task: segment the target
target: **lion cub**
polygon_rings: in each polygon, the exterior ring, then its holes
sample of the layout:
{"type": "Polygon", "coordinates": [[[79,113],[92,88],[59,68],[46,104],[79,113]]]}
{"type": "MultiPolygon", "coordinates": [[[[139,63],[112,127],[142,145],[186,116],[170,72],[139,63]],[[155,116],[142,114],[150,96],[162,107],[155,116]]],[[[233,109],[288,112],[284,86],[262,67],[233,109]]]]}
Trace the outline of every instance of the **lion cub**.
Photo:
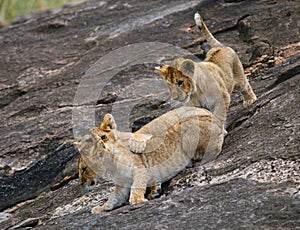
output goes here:
{"type": "Polygon", "coordinates": [[[225,122],[227,112],[230,102],[230,96],[235,86],[242,95],[244,99],[244,106],[250,106],[257,98],[244,74],[244,70],[241,62],[236,52],[231,48],[222,44],[211,34],[200,15],[196,13],[194,18],[197,26],[201,31],[211,47],[204,61],[202,62],[195,62],[189,59],[179,58],[175,59],[171,64],[155,68],[164,78],[168,84],[171,95],[172,98],[196,107],[203,107],[208,109],[222,121],[225,122]]]}
{"type": "Polygon", "coordinates": [[[135,137],[140,136],[142,140],[145,140],[145,147],[141,154],[134,154],[130,149],[128,141],[133,134],[128,132],[117,132],[113,117],[110,114],[106,115],[101,126],[93,129],[76,144],[80,153],[80,157],[78,166],[80,182],[85,185],[93,185],[97,176],[106,177],[113,180],[115,184],[115,188],[109,199],[104,205],[93,208],[91,212],[96,213],[100,211],[108,211],[123,204],[128,197],[131,204],[146,201],[145,196],[146,186],[151,188],[150,198],[153,198],[153,196],[160,187],[160,184],[170,179],[187,166],[192,159],[204,162],[215,159],[220,153],[224,137],[224,133],[221,122],[205,109],[190,107],[182,107],[177,109],[170,111],[155,119],[134,133],[135,137]],[[148,135],[152,136],[149,140],[143,138],[148,135]]]}

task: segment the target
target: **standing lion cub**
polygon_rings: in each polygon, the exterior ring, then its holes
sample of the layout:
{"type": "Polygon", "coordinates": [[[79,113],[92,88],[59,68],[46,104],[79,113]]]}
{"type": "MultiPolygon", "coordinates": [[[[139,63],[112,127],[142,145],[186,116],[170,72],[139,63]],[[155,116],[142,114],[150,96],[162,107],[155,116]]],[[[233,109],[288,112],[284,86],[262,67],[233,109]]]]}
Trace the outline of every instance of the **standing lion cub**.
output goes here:
{"type": "Polygon", "coordinates": [[[171,64],[155,68],[162,75],[169,86],[170,93],[172,98],[193,106],[207,108],[222,121],[225,122],[227,112],[230,102],[230,95],[235,87],[242,95],[244,99],[244,106],[250,106],[257,98],[244,74],[244,70],[241,62],[236,52],[231,48],[222,44],[211,34],[200,15],[197,12],[194,17],[196,24],[201,31],[211,47],[204,61],[200,62],[195,62],[189,59],[179,58],[175,59],[171,64]]]}
{"type": "Polygon", "coordinates": [[[93,129],[76,144],[80,154],[78,167],[80,183],[84,185],[93,185],[98,176],[112,179],[115,185],[115,189],[106,203],[91,209],[93,213],[110,210],[123,204],[129,198],[130,204],[146,201],[145,194],[147,186],[151,189],[149,199],[153,198],[160,187],[160,184],[170,179],[187,166],[192,159],[205,161],[209,161],[215,159],[221,151],[224,136],[224,132],[221,122],[205,109],[192,107],[182,107],[177,109],[167,112],[144,126],[135,133],[117,131],[113,116],[109,114],[106,115],[101,126],[93,129]],[[130,150],[129,141],[132,135],[146,141],[141,154],[135,154],[130,150]]]}

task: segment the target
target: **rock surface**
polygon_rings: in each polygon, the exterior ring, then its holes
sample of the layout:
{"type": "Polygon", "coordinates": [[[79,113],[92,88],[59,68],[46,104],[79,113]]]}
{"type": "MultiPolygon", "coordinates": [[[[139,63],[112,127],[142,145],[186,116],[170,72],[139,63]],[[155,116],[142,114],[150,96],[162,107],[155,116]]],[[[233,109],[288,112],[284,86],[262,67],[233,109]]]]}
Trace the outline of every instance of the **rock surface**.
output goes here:
{"type": "Polygon", "coordinates": [[[300,229],[300,127],[299,108],[300,48],[299,37],[300,5],[295,1],[189,1],[175,0],[168,4],[164,1],[99,1],[95,0],[32,16],[22,23],[0,29],[0,133],[0,229],[37,227],[43,229],[71,228],[76,229],[90,228],[143,229],[194,228],[200,229],[239,228],[300,229]],[[183,171],[164,186],[164,192],[160,198],[141,204],[124,206],[111,212],[94,215],[90,213],[90,208],[105,201],[112,188],[111,182],[102,181],[92,190],[87,191],[79,185],[76,176],[77,152],[72,144],[72,140],[93,125],[99,123],[106,112],[113,112],[123,124],[119,127],[135,130],[154,118],[176,106],[170,99],[166,87],[160,77],[153,71],[153,67],[174,58],[171,54],[176,53],[180,55],[190,52],[202,58],[208,48],[193,22],[193,14],[199,10],[216,38],[237,50],[249,79],[259,99],[251,108],[243,109],[240,95],[233,93],[227,124],[229,133],[225,139],[222,154],[217,160],[204,165],[197,164],[183,171]],[[143,46],[144,52],[129,55],[114,51],[132,44],[148,42],[143,46]],[[77,98],[80,88],[85,86],[82,82],[91,79],[92,86],[82,92],[92,93],[96,91],[101,94],[77,98]],[[105,64],[102,58],[114,54],[120,54],[110,59],[105,64]],[[106,73],[114,73],[108,80],[101,78],[106,73]],[[105,89],[101,91],[97,88],[104,85],[105,89]],[[81,120],[75,123],[78,113],[81,120]]]}

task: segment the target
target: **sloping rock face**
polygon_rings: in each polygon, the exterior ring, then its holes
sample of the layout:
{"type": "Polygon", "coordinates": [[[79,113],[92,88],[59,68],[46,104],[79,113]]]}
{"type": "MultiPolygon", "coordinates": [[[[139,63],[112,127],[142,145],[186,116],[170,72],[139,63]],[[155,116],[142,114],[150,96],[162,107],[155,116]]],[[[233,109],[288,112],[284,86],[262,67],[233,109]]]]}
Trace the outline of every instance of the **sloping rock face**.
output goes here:
{"type": "Polygon", "coordinates": [[[0,30],[0,130],[1,134],[0,145],[0,229],[35,227],[43,229],[69,228],[74,229],[90,228],[143,229],[182,228],[213,229],[226,228],[234,229],[241,228],[295,229],[300,227],[300,126],[299,109],[300,48],[299,37],[300,5],[295,1],[186,1],[176,0],[172,2],[135,0],[130,2],[122,1],[92,1],[33,16],[26,21],[0,30]],[[91,208],[105,201],[112,189],[112,183],[103,180],[92,190],[87,191],[79,185],[76,177],[78,153],[72,144],[72,140],[100,122],[105,113],[111,112],[116,116],[120,129],[135,130],[159,115],[177,106],[170,98],[166,86],[158,74],[154,73],[153,67],[169,61],[175,57],[191,53],[201,58],[207,50],[207,46],[193,22],[193,14],[199,10],[210,29],[217,38],[237,51],[242,61],[251,84],[259,99],[251,108],[243,109],[240,95],[233,93],[227,126],[228,134],[225,139],[221,157],[204,165],[197,164],[185,170],[163,186],[163,193],[160,198],[137,205],[126,205],[111,212],[93,215],[89,212],[91,208]]]}

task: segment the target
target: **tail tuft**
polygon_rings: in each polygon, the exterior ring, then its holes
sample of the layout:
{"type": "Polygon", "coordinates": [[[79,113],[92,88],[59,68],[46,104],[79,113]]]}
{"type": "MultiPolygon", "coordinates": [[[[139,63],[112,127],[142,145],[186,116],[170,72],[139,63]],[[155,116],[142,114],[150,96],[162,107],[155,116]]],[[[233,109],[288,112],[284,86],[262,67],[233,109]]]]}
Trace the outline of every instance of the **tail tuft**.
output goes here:
{"type": "Polygon", "coordinates": [[[201,31],[202,27],[202,19],[199,13],[197,13],[199,12],[195,13],[194,18],[194,20],[197,26],[201,31]]]}
{"type": "Polygon", "coordinates": [[[223,46],[222,43],[221,43],[216,39],[214,37],[208,29],[199,13],[197,11],[194,16],[194,20],[197,26],[202,32],[202,33],[209,44],[210,46],[215,47],[223,46]]]}

